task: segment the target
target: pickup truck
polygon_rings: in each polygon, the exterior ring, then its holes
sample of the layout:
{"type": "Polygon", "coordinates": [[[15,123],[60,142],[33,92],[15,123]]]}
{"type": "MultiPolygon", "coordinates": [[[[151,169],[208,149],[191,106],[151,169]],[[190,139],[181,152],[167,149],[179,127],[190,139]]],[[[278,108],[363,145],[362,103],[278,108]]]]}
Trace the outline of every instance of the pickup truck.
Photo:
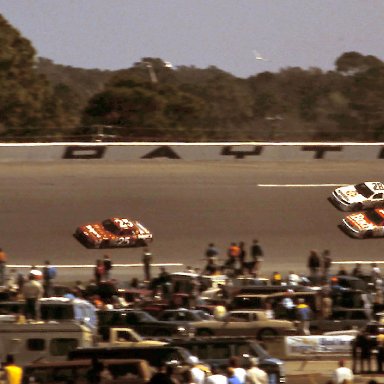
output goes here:
{"type": "Polygon", "coordinates": [[[145,311],[134,309],[106,309],[104,310],[97,310],[96,312],[98,320],[98,334],[101,336],[103,341],[108,341],[110,329],[118,327],[130,327],[141,335],[145,337],[193,337],[195,332],[194,327],[189,324],[181,324],[177,322],[159,321],[145,311]]]}
{"type": "Polygon", "coordinates": [[[98,346],[130,346],[134,347],[141,346],[160,346],[168,343],[156,340],[146,339],[142,338],[137,332],[130,328],[110,328],[109,341],[97,343],[98,346]]]}

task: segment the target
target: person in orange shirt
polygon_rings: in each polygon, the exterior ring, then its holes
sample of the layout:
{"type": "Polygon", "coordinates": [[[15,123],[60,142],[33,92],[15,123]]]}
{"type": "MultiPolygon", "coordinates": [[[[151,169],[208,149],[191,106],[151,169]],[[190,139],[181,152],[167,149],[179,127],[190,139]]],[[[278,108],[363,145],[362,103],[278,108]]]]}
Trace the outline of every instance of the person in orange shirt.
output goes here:
{"type": "Polygon", "coordinates": [[[228,260],[227,261],[227,267],[231,268],[234,272],[235,272],[241,269],[240,262],[240,256],[241,250],[239,246],[234,242],[232,242],[229,247],[227,251],[228,260]]]}
{"type": "Polygon", "coordinates": [[[5,284],[5,272],[6,268],[7,256],[5,252],[0,247],[0,286],[4,286],[5,284]]]}

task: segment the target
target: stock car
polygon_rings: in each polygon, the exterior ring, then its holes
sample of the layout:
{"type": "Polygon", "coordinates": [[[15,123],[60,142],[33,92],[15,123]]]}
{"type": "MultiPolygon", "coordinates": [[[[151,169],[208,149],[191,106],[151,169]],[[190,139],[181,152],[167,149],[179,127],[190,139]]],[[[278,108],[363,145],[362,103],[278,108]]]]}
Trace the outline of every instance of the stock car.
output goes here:
{"type": "Polygon", "coordinates": [[[384,207],[384,184],[377,181],[365,182],[353,185],[342,186],[334,190],[329,199],[336,207],[343,211],[358,211],[375,208],[384,207]]]}
{"type": "Polygon", "coordinates": [[[384,237],[384,209],[378,208],[370,210],[354,213],[347,216],[341,221],[340,227],[345,233],[352,237],[359,238],[384,237]]]}
{"type": "Polygon", "coordinates": [[[129,247],[135,247],[146,246],[149,241],[152,241],[153,235],[149,230],[137,221],[126,218],[115,218],[106,219],[98,223],[88,224],[78,227],[73,236],[81,243],[88,248],[106,248],[129,247]]]}

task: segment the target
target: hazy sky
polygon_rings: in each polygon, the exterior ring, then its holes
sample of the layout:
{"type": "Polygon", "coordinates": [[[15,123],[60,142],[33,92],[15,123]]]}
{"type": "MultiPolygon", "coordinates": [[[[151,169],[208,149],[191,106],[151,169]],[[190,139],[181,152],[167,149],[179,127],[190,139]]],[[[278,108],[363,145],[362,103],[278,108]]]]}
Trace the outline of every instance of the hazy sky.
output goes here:
{"type": "Polygon", "coordinates": [[[0,0],[0,13],[32,43],[39,56],[51,59],[56,63],[84,68],[115,69],[127,68],[144,57],[155,57],[172,62],[174,66],[184,65],[205,68],[212,65],[240,77],[247,77],[266,70],[276,72],[282,68],[298,66],[304,69],[316,67],[326,70],[334,69],[334,62],[343,52],[352,51],[373,55],[384,61],[384,0],[0,0]],[[256,60],[252,50],[256,50],[269,61],[256,60]]]}

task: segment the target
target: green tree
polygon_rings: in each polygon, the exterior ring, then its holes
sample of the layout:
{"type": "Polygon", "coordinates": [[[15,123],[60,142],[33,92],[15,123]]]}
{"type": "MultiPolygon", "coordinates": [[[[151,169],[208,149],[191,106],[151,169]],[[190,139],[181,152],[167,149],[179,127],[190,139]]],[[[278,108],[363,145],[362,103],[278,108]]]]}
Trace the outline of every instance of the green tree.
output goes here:
{"type": "Polygon", "coordinates": [[[349,131],[348,138],[356,140],[366,140],[371,141],[383,139],[384,135],[383,129],[384,125],[384,63],[376,57],[369,55],[365,56],[355,52],[349,52],[340,56],[336,61],[336,67],[339,73],[343,75],[345,79],[342,90],[344,97],[348,100],[349,112],[349,131]]]}
{"type": "Polygon", "coordinates": [[[1,91],[0,96],[0,126],[4,135],[14,136],[37,135],[45,134],[64,122],[59,114],[60,108],[53,96],[53,91],[45,77],[36,72],[35,50],[27,39],[23,38],[18,31],[9,24],[4,17],[0,15],[0,87],[1,91]]]}
{"type": "Polygon", "coordinates": [[[201,112],[204,108],[204,103],[198,97],[183,91],[172,78],[174,76],[170,69],[161,67],[162,60],[151,60],[147,58],[144,63],[136,63],[133,68],[120,71],[106,84],[106,89],[91,98],[84,112],[82,120],[84,124],[99,124],[119,126],[120,135],[126,138],[145,138],[149,137],[162,139],[169,138],[174,138],[181,135],[191,135],[189,131],[200,118],[201,112]],[[148,72],[148,62],[152,66],[148,72]],[[155,73],[156,81],[154,81],[153,73],[155,73]]]}

